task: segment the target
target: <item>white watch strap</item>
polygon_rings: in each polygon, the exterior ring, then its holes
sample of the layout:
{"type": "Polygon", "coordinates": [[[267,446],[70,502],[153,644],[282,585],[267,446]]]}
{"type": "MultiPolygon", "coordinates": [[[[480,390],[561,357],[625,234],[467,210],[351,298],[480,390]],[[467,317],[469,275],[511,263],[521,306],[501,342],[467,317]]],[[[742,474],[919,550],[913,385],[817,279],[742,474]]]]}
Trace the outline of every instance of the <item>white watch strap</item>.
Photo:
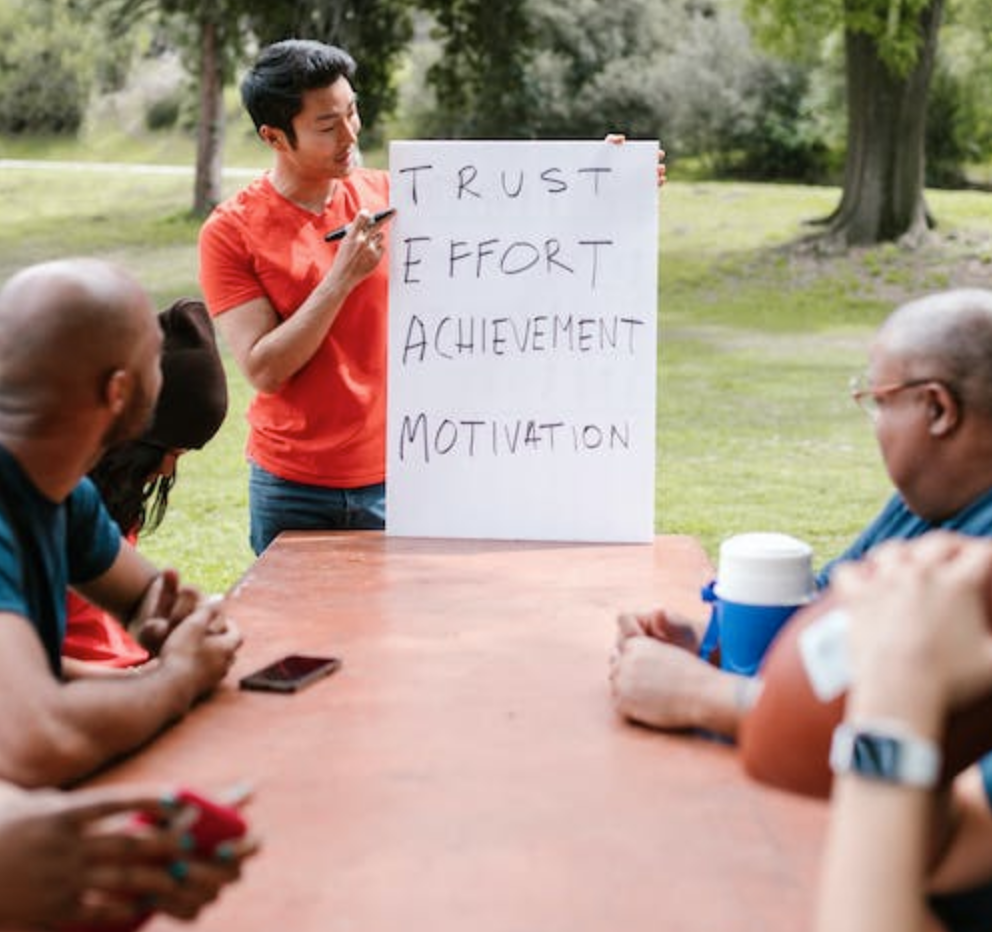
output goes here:
{"type": "Polygon", "coordinates": [[[902,785],[931,788],[937,784],[942,766],[942,753],[936,743],[913,733],[899,722],[874,721],[851,724],[844,722],[835,728],[830,755],[830,764],[835,773],[854,773],[873,779],[902,785]]]}

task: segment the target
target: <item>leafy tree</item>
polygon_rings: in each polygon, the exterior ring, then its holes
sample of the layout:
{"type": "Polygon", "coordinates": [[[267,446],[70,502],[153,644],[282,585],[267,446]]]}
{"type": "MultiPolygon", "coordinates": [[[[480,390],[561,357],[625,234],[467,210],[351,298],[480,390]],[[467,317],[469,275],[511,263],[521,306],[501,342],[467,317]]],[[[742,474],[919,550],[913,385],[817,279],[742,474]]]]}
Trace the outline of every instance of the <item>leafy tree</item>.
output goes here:
{"type": "Polygon", "coordinates": [[[427,73],[427,82],[437,101],[431,110],[418,112],[418,132],[433,136],[513,138],[600,136],[609,128],[640,136],[657,136],[667,119],[674,96],[666,80],[666,63],[689,16],[711,10],[713,4],[702,0],[625,0],[608,4],[595,0],[514,0],[495,5],[481,0],[420,0],[421,8],[433,15],[433,36],[441,51],[427,73]]]}
{"type": "Polygon", "coordinates": [[[96,78],[97,62],[93,50],[99,47],[96,38],[66,0],[47,0],[39,3],[28,0],[4,0],[0,5],[0,131],[9,134],[36,133],[73,134],[80,128],[96,78]]]}
{"type": "Polygon", "coordinates": [[[532,136],[534,129],[531,120],[534,110],[531,90],[528,85],[527,66],[532,59],[534,38],[527,0],[503,0],[499,4],[486,0],[419,0],[419,5],[434,15],[436,25],[434,36],[442,45],[442,55],[429,69],[427,79],[435,91],[437,108],[433,125],[426,128],[429,134],[458,138],[473,137],[507,138],[532,136]]]}
{"type": "Polygon", "coordinates": [[[629,0],[623,3],[602,4],[597,0],[531,0],[535,52],[527,68],[532,99],[526,124],[533,134],[547,137],[598,136],[611,129],[635,136],[657,137],[668,121],[676,100],[668,79],[670,59],[692,15],[685,0],[629,0]]]}
{"type": "Polygon", "coordinates": [[[900,239],[917,240],[929,225],[924,190],[926,112],[944,0],[747,0],[748,11],[761,36],[778,47],[789,45],[793,50],[819,47],[821,37],[834,28],[843,29],[847,91],[847,150],[841,203],[828,220],[827,238],[845,246],[900,239]]]}
{"type": "Polygon", "coordinates": [[[687,20],[675,38],[673,48],[661,57],[659,84],[667,96],[662,139],[670,152],[695,154],[715,175],[822,180],[827,170],[826,124],[813,104],[809,65],[793,63],[769,56],[758,49],[745,22],[731,3],[706,11],[688,11],[687,20]]]}
{"type": "Polygon", "coordinates": [[[992,0],[960,0],[949,3],[941,36],[937,64],[932,87],[927,127],[927,183],[936,186],[961,186],[967,184],[966,167],[968,163],[984,163],[992,154],[992,71],[987,64],[992,58],[992,0]]]}
{"type": "Polygon", "coordinates": [[[178,36],[187,59],[187,68],[196,76],[199,100],[197,127],[197,148],[192,211],[204,217],[221,199],[221,175],[224,129],[223,87],[232,77],[239,52],[246,39],[245,16],[259,0],[210,0],[209,4],[195,0],[76,0],[82,6],[109,12],[112,33],[123,36],[136,20],[155,16],[178,36]]]}
{"type": "Polygon", "coordinates": [[[221,199],[221,165],[224,131],[223,88],[231,82],[247,48],[292,36],[313,38],[346,46],[360,62],[369,61],[362,68],[363,118],[372,125],[381,112],[393,103],[392,75],[396,58],[411,33],[407,12],[410,0],[298,0],[294,4],[272,3],[264,0],[108,0],[76,0],[85,5],[112,9],[119,29],[126,29],[139,16],[156,16],[178,35],[187,58],[187,68],[198,78],[199,106],[193,212],[204,217],[221,199]],[[362,54],[367,43],[368,55],[362,54]]]}
{"type": "Polygon", "coordinates": [[[833,160],[826,133],[825,121],[814,111],[810,74],[805,68],[773,59],[757,59],[747,85],[754,104],[745,119],[725,126],[722,174],[761,179],[786,179],[811,183],[822,182],[832,176],[833,160]]]}
{"type": "Polygon", "coordinates": [[[437,16],[435,34],[444,45],[439,59],[429,74],[439,105],[416,114],[417,131],[425,135],[564,138],[601,136],[607,129],[663,140],[671,155],[692,153],[712,156],[711,169],[768,176],[787,172],[791,177],[820,177],[826,156],[823,129],[809,108],[806,69],[758,52],[734,2],[710,0],[627,0],[606,4],[596,0],[529,0],[519,8],[527,28],[513,26],[513,12],[502,6],[500,13],[509,17],[503,32],[493,26],[491,4],[428,0],[423,5],[437,16]]]}

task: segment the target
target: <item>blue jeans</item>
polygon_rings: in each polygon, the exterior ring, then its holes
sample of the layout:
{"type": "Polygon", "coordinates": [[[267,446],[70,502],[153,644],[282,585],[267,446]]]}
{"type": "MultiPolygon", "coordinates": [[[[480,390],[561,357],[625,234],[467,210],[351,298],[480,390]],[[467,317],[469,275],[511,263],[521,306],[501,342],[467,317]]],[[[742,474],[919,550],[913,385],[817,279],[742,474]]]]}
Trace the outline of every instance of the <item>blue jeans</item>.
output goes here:
{"type": "Polygon", "coordinates": [[[280,478],[250,462],[249,490],[250,544],[256,555],[260,554],[282,530],[332,530],[363,529],[382,530],[385,525],[385,483],[355,488],[330,488],[299,483],[280,478]]]}

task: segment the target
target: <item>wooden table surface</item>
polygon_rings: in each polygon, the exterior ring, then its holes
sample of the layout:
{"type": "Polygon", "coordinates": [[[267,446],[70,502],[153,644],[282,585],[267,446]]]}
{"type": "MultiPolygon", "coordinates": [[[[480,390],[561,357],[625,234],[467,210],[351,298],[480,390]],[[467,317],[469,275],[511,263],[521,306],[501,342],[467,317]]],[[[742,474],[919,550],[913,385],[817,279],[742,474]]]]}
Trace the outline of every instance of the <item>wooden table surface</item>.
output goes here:
{"type": "MultiPolygon", "coordinates": [[[[807,925],[825,821],[824,805],[764,788],[746,779],[732,748],[697,736],[659,734],[620,721],[611,705],[607,674],[617,611],[661,604],[700,613],[699,589],[712,573],[706,554],[690,537],[661,536],[651,545],[596,545],[406,539],[363,533],[283,534],[231,591],[230,610],[247,639],[231,678],[214,697],[140,753],[96,781],[173,781],[211,791],[245,777],[258,787],[249,814],[266,847],[236,886],[198,920],[196,929],[242,932],[792,932],[807,925]],[[337,654],[345,662],[340,672],[294,696],[239,692],[235,678],[288,652],[337,654]]],[[[190,927],[158,918],[146,927],[153,932],[190,927]]]]}

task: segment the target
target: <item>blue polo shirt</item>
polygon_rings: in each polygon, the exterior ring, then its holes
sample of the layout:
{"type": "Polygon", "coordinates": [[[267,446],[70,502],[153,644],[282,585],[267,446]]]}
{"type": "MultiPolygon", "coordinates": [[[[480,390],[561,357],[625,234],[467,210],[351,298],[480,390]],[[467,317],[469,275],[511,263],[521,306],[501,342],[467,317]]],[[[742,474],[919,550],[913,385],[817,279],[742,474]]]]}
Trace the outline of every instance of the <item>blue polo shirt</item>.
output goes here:
{"type": "Polygon", "coordinates": [[[916,538],[932,530],[947,530],[975,537],[992,537],[992,488],[962,510],[943,522],[936,523],[925,520],[911,512],[898,492],[892,496],[881,512],[853,543],[839,556],[825,565],[817,577],[818,588],[825,588],[835,567],[841,563],[861,559],[874,547],[888,540],[906,540],[916,538]]]}
{"type": "Polygon", "coordinates": [[[85,477],[64,502],[55,503],[40,493],[11,454],[0,445],[0,611],[20,615],[31,622],[41,639],[53,672],[59,676],[61,669],[61,649],[66,627],[66,590],[68,585],[94,579],[109,569],[118,555],[121,539],[120,531],[107,512],[93,483],[85,477]]]}

